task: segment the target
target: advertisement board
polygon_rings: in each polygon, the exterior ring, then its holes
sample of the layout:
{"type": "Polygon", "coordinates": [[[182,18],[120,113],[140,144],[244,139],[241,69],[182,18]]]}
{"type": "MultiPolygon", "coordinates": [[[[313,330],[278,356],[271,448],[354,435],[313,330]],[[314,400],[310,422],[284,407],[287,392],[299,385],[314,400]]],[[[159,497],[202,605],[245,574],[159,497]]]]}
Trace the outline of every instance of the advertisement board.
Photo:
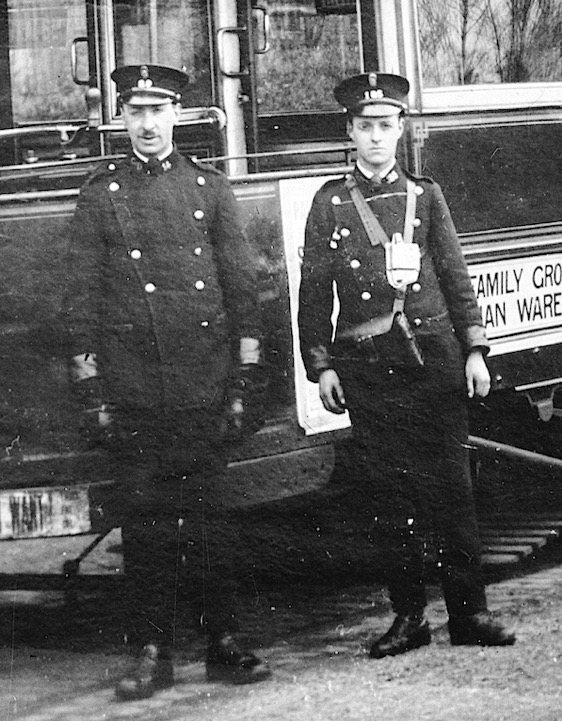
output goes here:
{"type": "MultiPolygon", "coordinates": [[[[293,342],[297,415],[299,424],[307,435],[336,430],[348,427],[350,423],[348,414],[336,415],[325,410],[320,399],[317,385],[307,380],[300,352],[297,318],[298,314],[298,300],[305,226],[308,213],[315,193],[327,179],[326,177],[305,178],[280,180],[279,189],[284,242],[288,276],[293,342]]],[[[336,303],[333,319],[335,325],[337,313],[336,303]]]]}
{"type": "MultiPolygon", "coordinates": [[[[491,355],[501,355],[562,342],[562,252],[469,264],[469,270],[473,286],[491,344],[491,355]]],[[[315,193],[328,177],[313,177],[282,180],[279,187],[285,251],[288,272],[295,369],[295,382],[298,422],[307,435],[349,427],[349,414],[340,415],[332,414],[324,409],[318,394],[318,386],[307,380],[300,354],[297,319],[298,309],[298,295],[306,219],[315,193]]],[[[337,294],[334,290],[334,313],[332,318],[335,329],[338,309],[337,294]]]]}
{"type": "Polygon", "coordinates": [[[497,260],[471,265],[469,269],[474,289],[481,311],[487,334],[492,344],[492,356],[562,342],[562,254],[555,253],[505,260],[497,260]]]}

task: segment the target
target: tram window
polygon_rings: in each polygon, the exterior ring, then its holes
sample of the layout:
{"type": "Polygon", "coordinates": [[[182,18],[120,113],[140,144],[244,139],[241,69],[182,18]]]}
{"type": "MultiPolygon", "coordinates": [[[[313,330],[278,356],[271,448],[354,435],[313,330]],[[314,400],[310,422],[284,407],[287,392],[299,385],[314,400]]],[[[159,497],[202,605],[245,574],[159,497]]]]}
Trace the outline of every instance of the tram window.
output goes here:
{"type": "Polygon", "coordinates": [[[360,51],[357,14],[349,12],[349,2],[339,14],[320,12],[314,0],[268,0],[259,4],[265,8],[269,17],[268,51],[256,56],[257,87],[259,114],[264,115],[275,113],[299,113],[305,111],[332,111],[339,108],[333,97],[333,88],[341,78],[361,71],[360,51]]]}
{"type": "Polygon", "coordinates": [[[185,69],[191,81],[189,105],[194,106],[208,105],[212,102],[211,79],[209,70],[210,64],[208,3],[204,0],[122,0],[114,3],[116,65],[151,63],[171,66],[185,69]]]}
{"type": "Polygon", "coordinates": [[[560,42],[562,31],[562,4],[557,0],[528,0],[522,3],[502,0],[417,0],[424,87],[436,87],[491,83],[537,82],[558,81],[562,79],[562,46],[560,42]]]}
{"type": "Polygon", "coordinates": [[[84,88],[75,85],[71,77],[69,51],[73,38],[86,35],[86,16],[84,0],[8,0],[9,61],[14,125],[19,125],[44,121],[85,118],[86,106],[84,100],[84,88]]]}

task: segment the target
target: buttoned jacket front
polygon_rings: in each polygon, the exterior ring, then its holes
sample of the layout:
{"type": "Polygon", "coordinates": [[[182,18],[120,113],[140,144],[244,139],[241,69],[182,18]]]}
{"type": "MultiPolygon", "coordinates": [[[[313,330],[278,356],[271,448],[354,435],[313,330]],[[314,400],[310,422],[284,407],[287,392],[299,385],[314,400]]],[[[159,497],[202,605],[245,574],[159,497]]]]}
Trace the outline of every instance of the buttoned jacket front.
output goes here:
{"type": "MultiPolygon", "coordinates": [[[[326,182],[315,196],[307,221],[300,293],[299,320],[301,350],[309,378],[316,382],[320,371],[333,366],[334,359],[341,351],[341,337],[345,330],[392,311],[395,292],[386,279],[385,251],[382,245],[372,246],[345,184],[345,177],[326,182]],[[332,315],[334,284],[340,307],[336,333],[333,341],[332,315]]],[[[409,286],[405,304],[405,313],[423,347],[429,366],[462,365],[462,353],[467,354],[473,347],[488,348],[480,313],[462,252],[448,208],[439,186],[428,178],[410,176],[415,183],[416,207],[413,241],[421,247],[421,271],[417,282],[409,286]],[[438,336],[441,342],[431,342],[438,336]]],[[[397,166],[382,184],[372,184],[356,169],[354,174],[360,189],[388,237],[396,233],[404,233],[407,175],[397,166]]]]}
{"type": "Polygon", "coordinates": [[[69,275],[65,316],[71,339],[71,355],[95,352],[108,401],[135,408],[204,408],[219,397],[232,363],[232,348],[237,348],[241,337],[259,338],[260,331],[253,257],[237,218],[236,201],[225,176],[214,169],[199,167],[175,151],[156,172],[147,173],[136,156],[107,164],[106,168],[94,175],[82,190],[70,230],[69,275]]]}

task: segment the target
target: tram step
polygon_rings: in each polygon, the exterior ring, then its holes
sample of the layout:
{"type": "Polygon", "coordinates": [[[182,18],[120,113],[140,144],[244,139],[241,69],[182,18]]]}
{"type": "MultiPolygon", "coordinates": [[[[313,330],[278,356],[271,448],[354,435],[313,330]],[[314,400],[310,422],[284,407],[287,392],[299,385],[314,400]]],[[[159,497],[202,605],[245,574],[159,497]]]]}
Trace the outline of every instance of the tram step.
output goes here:
{"type": "Polygon", "coordinates": [[[505,528],[520,529],[524,528],[540,530],[546,529],[559,531],[562,527],[562,518],[557,519],[523,518],[517,519],[503,518],[503,517],[496,520],[488,519],[484,519],[479,522],[482,529],[489,528],[493,528],[500,529],[505,528]]]}
{"type": "Polygon", "coordinates": [[[548,539],[552,533],[553,538],[558,537],[558,533],[553,529],[551,534],[547,533],[545,535],[545,529],[535,529],[531,528],[517,529],[502,529],[481,527],[481,533],[482,537],[513,538],[513,537],[529,539],[529,543],[531,539],[548,539]]]}
{"type": "Polygon", "coordinates": [[[534,549],[533,545],[523,545],[515,544],[511,545],[493,544],[484,544],[483,549],[484,554],[488,553],[515,554],[523,557],[527,557],[533,553],[534,549]]]}
{"type": "Polygon", "coordinates": [[[482,562],[484,566],[511,565],[519,563],[521,559],[519,555],[513,554],[502,553],[500,554],[486,553],[482,555],[482,562]]]}
{"type": "Polygon", "coordinates": [[[542,548],[547,544],[548,540],[544,535],[538,536],[524,536],[516,533],[514,534],[506,534],[482,533],[482,541],[483,545],[497,545],[506,546],[514,544],[523,545],[531,545],[535,548],[542,548]]]}
{"type": "Polygon", "coordinates": [[[559,540],[562,535],[562,513],[543,512],[527,514],[515,513],[480,517],[479,521],[483,546],[482,562],[486,566],[511,565],[523,561],[548,544],[559,540]]]}
{"type": "Polygon", "coordinates": [[[549,511],[535,511],[527,513],[523,513],[519,511],[507,512],[496,514],[490,513],[482,517],[493,519],[509,519],[522,520],[526,519],[539,520],[546,520],[550,522],[558,523],[562,523],[562,508],[561,510],[549,511]]]}

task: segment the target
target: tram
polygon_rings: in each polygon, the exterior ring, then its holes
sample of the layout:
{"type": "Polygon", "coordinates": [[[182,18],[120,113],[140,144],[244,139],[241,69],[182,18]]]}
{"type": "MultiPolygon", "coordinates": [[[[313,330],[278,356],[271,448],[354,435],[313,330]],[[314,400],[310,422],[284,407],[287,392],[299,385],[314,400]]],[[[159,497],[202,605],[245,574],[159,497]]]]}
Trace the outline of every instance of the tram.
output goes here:
{"type": "MultiPolygon", "coordinates": [[[[554,0],[508,3],[496,0],[7,0],[0,11],[0,72],[3,87],[0,108],[0,251],[2,279],[0,377],[0,539],[53,536],[88,532],[102,503],[92,500],[111,481],[96,450],[85,444],[71,397],[55,318],[63,289],[64,228],[73,211],[80,186],[92,171],[122,154],[128,145],[109,74],[116,65],[149,62],[185,68],[192,84],[175,137],[180,152],[226,171],[233,183],[245,229],[254,246],[267,333],[265,344],[270,380],[267,425],[237,451],[230,463],[232,503],[242,505],[269,498],[283,498],[323,485],[332,471],[335,446],[348,434],[348,419],[325,414],[300,364],[295,328],[297,288],[305,218],[314,192],[328,177],[341,174],[352,164],[354,148],[345,131],[345,118],[332,96],[332,87],[344,76],[370,69],[406,75],[411,83],[408,129],[401,148],[401,162],[415,173],[431,175],[442,185],[457,226],[491,342],[492,397],[524,398],[525,412],[551,425],[562,412],[555,402],[562,383],[562,54],[562,8],[554,0]]],[[[494,428],[507,413],[498,400],[494,428]]]]}

